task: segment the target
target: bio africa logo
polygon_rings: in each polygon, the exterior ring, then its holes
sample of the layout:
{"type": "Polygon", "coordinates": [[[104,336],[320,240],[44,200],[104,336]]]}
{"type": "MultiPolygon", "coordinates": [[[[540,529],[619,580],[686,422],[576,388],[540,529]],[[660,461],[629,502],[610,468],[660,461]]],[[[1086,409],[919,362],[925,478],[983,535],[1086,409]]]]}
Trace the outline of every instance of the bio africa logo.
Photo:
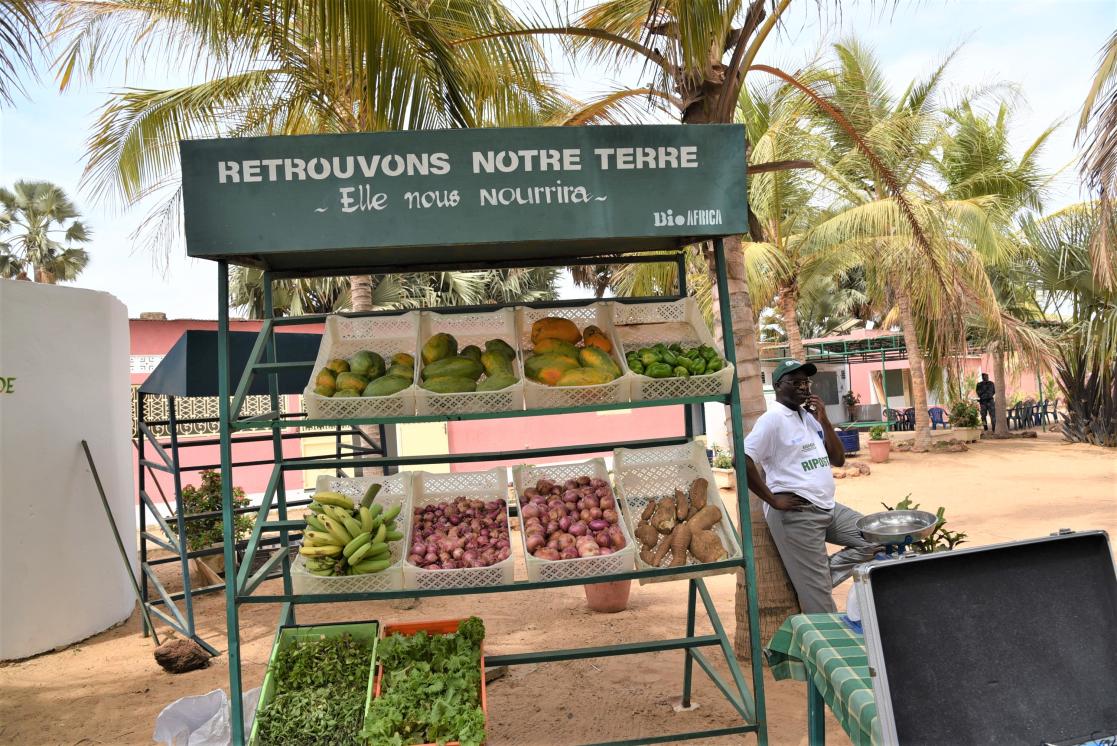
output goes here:
{"type": "Polygon", "coordinates": [[[718,225],[722,224],[722,215],[719,209],[681,211],[677,213],[670,209],[664,212],[655,210],[652,214],[654,227],[681,226],[697,226],[718,225]]]}

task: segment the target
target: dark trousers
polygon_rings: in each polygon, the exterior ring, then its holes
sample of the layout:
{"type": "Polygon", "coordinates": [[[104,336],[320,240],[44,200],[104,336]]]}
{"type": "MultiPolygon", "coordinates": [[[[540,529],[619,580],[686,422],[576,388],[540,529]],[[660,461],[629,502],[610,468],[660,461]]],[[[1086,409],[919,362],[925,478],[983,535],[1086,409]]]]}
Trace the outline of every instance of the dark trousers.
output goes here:
{"type": "Polygon", "coordinates": [[[993,400],[981,400],[979,403],[983,429],[995,431],[996,422],[995,417],[995,408],[993,400]],[[986,420],[987,415],[989,419],[988,424],[986,420]]]}

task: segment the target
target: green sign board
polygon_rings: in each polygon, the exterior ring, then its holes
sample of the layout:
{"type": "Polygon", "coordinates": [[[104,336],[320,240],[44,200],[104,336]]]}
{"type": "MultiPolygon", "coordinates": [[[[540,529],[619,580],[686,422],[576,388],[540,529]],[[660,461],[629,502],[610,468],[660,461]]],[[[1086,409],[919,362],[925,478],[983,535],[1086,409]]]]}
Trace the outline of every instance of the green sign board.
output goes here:
{"type": "Polygon", "coordinates": [[[680,240],[742,233],[747,231],[744,132],[738,125],[660,125],[422,131],[184,141],[181,145],[184,209],[188,254],[195,257],[224,258],[278,268],[317,265],[350,266],[433,262],[434,255],[462,260],[497,257],[502,243],[533,247],[540,256],[602,253],[679,245],[680,240]]]}

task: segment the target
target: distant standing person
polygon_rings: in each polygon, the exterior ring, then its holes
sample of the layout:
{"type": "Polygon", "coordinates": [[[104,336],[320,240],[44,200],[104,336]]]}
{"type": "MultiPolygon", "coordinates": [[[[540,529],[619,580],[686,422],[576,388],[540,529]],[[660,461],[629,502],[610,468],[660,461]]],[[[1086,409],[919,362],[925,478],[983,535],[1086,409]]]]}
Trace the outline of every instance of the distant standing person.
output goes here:
{"type": "Polygon", "coordinates": [[[772,378],[778,404],[761,416],[745,440],[747,486],[764,501],[767,523],[804,613],[836,612],[831,589],[850,576],[853,566],[873,559],[876,547],[862,537],[856,525],[862,514],[834,501],[835,483],[830,467],[844,465],[844,450],[826,414],[824,402],[810,391],[809,378],[818,371],[813,364],[789,360],[779,363],[772,378]],[[828,558],[826,542],[846,547],[828,558]],[[756,463],[766,470],[762,480],[756,463]]]}
{"type": "Polygon", "coordinates": [[[995,417],[995,384],[989,378],[988,374],[983,373],[980,380],[976,386],[976,393],[978,397],[982,422],[984,430],[991,430],[995,431],[996,422],[995,417]],[[988,424],[986,420],[987,415],[989,419],[988,424]]]}

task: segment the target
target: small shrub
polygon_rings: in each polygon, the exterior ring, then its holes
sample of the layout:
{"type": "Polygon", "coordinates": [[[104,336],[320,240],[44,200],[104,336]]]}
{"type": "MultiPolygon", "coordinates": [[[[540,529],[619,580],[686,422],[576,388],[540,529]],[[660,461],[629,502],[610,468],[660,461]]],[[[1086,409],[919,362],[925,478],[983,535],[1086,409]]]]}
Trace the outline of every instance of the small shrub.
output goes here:
{"type": "Polygon", "coordinates": [[[852,390],[847,390],[842,397],[842,402],[848,407],[855,406],[860,403],[860,397],[852,390]]]}
{"type": "Polygon", "coordinates": [[[952,407],[950,411],[950,422],[953,427],[960,428],[974,428],[980,426],[980,416],[978,408],[971,403],[964,401],[958,401],[952,407]]]}
{"type": "Polygon", "coordinates": [[[875,425],[870,430],[870,440],[874,440],[878,441],[886,439],[886,434],[887,430],[885,426],[881,425],[875,425]]]}
{"type": "MultiPolygon", "coordinates": [[[[202,483],[198,488],[188,484],[182,490],[182,504],[186,516],[222,510],[222,486],[220,473],[212,470],[203,470],[201,474],[202,483]]],[[[194,520],[188,520],[185,524],[187,548],[192,551],[204,549],[214,545],[223,543],[223,522],[219,517],[194,520]]],[[[253,519],[247,515],[235,515],[234,520],[234,536],[239,541],[247,537],[253,527],[253,519]]],[[[249,503],[242,488],[234,486],[232,490],[234,508],[248,507],[249,503]]]]}
{"type": "Polygon", "coordinates": [[[712,465],[714,468],[725,469],[730,469],[734,468],[734,462],[731,454],[727,451],[715,446],[713,450],[714,454],[712,461],[712,465]]]}

